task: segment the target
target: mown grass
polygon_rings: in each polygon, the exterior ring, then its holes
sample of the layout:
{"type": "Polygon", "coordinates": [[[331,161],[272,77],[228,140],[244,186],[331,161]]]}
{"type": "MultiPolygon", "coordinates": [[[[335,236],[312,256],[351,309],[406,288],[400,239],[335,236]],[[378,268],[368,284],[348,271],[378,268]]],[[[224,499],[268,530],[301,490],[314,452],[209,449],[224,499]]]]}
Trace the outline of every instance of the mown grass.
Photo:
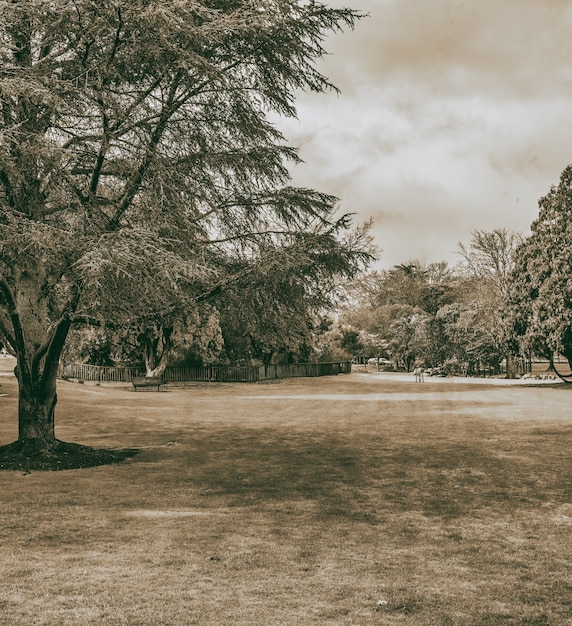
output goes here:
{"type": "MultiPolygon", "coordinates": [[[[455,625],[572,624],[572,427],[568,388],[511,387],[427,382],[423,385],[358,374],[317,380],[293,380],[271,385],[194,386],[157,393],[133,393],[129,389],[61,384],[58,438],[98,446],[143,448],[137,456],[121,464],[61,472],[0,472],[1,519],[0,530],[0,622],[12,625],[49,624],[179,625],[368,624],[455,625]]],[[[1,378],[0,444],[14,438],[15,388],[12,379],[1,378]]]]}

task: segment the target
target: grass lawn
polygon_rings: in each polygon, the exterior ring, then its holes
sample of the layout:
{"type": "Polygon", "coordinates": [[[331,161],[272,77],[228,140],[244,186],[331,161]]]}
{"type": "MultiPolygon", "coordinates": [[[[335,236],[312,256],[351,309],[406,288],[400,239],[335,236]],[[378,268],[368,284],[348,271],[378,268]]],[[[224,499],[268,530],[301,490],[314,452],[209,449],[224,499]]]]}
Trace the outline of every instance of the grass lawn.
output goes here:
{"type": "MultiPolygon", "coordinates": [[[[127,387],[60,384],[56,422],[59,439],[96,446],[140,448],[140,454],[120,464],[57,472],[0,472],[0,623],[9,626],[52,625],[334,625],[572,625],[572,387],[565,385],[510,385],[427,379],[423,385],[392,374],[358,373],[345,376],[281,381],[271,384],[190,385],[185,388],[168,387],[162,392],[133,392],[127,387]]],[[[0,446],[16,438],[16,383],[8,373],[8,359],[0,359],[0,446]]]]}

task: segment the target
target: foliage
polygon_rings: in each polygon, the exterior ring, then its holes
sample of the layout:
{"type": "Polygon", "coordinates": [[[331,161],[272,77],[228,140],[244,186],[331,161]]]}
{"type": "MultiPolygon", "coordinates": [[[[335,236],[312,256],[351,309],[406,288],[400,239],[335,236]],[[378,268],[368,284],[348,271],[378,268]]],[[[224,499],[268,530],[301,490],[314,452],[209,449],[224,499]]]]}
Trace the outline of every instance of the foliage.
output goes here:
{"type": "Polygon", "coordinates": [[[344,330],[339,328],[334,319],[323,315],[315,326],[315,353],[317,361],[322,362],[327,362],[342,361],[351,359],[361,351],[361,344],[359,344],[359,337],[356,332],[352,341],[352,349],[347,349],[346,339],[344,330]],[[355,342],[358,341],[356,349],[355,342]]]}
{"type": "Polygon", "coordinates": [[[349,328],[344,328],[340,335],[340,347],[348,354],[355,356],[365,356],[365,349],[360,332],[349,328]]]}
{"type": "Polygon", "coordinates": [[[515,250],[523,240],[522,235],[500,228],[492,231],[474,230],[469,247],[459,242],[458,248],[461,259],[460,267],[464,275],[476,279],[471,287],[483,288],[481,289],[488,294],[489,299],[496,298],[497,302],[507,294],[510,284],[510,273],[513,267],[515,250]]]}
{"type": "MultiPolygon", "coordinates": [[[[214,301],[221,314],[221,322],[228,358],[232,361],[253,359],[268,363],[277,355],[303,358],[300,353],[307,352],[312,343],[324,309],[334,305],[340,286],[336,279],[354,263],[348,251],[348,246],[314,234],[301,234],[288,246],[283,248],[278,255],[275,248],[268,249],[261,258],[252,263],[245,263],[234,271],[238,278],[218,295],[214,301]]],[[[355,233],[365,247],[368,234],[363,230],[355,233]]]]}
{"type": "Polygon", "coordinates": [[[420,354],[425,333],[425,327],[428,317],[419,309],[408,305],[404,305],[401,310],[400,314],[391,322],[388,335],[389,351],[392,356],[397,367],[400,367],[410,372],[414,364],[420,360],[420,354]]]}
{"type": "Polygon", "coordinates": [[[289,187],[288,163],[298,158],[268,119],[268,113],[295,116],[295,91],[302,88],[322,93],[334,87],[315,67],[326,33],[352,26],[359,15],[350,9],[330,9],[316,2],[198,2],[183,0],[117,2],[92,0],[58,3],[0,0],[0,331],[17,353],[20,388],[20,438],[54,439],[55,377],[59,358],[72,324],[96,321],[151,329],[150,343],[171,332],[182,302],[193,310],[252,273],[257,261],[275,255],[275,267],[301,248],[307,261],[320,264],[324,248],[345,252],[323,272],[332,278],[351,273],[370,256],[362,236],[348,234],[349,217],[338,217],[336,199],[318,191],[289,187]],[[315,257],[308,252],[315,241],[321,241],[315,257]]]}
{"type": "MultiPolygon", "coordinates": [[[[476,230],[472,232],[471,240],[468,247],[459,242],[458,249],[461,258],[458,269],[461,279],[458,284],[457,297],[458,308],[456,320],[451,328],[455,349],[452,356],[465,365],[469,373],[483,367],[494,371],[498,370],[500,362],[504,357],[510,364],[512,355],[515,351],[512,332],[506,314],[506,303],[510,286],[510,272],[514,264],[515,250],[522,240],[522,235],[503,229],[496,229],[491,231],[476,230]]],[[[508,376],[514,376],[514,372],[508,371],[508,376]]]]}
{"type": "Polygon", "coordinates": [[[456,279],[446,262],[425,265],[418,261],[411,261],[387,270],[372,271],[357,278],[349,287],[350,304],[344,307],[340,322],[357,332],[364,333],[373,339],[364,342],[365,356],[392,356],[397,366],[404,369],[410,369],[416,361],[429,365],[437,365],[441,360],[438,347],[440,330],[434,321],[435,313],[455,297],[456,279]]]}
{"type": "Polygon", "coordinates": [[[116,360],[115,347],[111,336],[98,327],[86,327],[71,334],[65,349],[65,354],[68,362],[86,362],[94,365],[107,366],[115,365],[116,360]]]}
{"type": "Polygon", "coordinates": [[[420,308],[430,314],[434,314],[439,307],[448,302],[451,296],[452,284],[452,274],[446,262],[433,263],[424,265],[416,259],[405,264],[398,265],[393,268],[370,272],[355,281],[353,290],[369,303],[371,307],[377,308],[383,306],[402,304],[420,308]]]}
{"type": "Polygon", "coordinates": [[[563,170],[558,186],[551,186],[549,193],[539,200],[539,216],[531,225],[531,235],[522,242],[516,253],[515,267],[511,273],[510,298],[510,308],[511,320],[522,349],[526,353],[534,352],[550,356],[556,352],[562,352],[572,364],[572,165],[563,170]]]}
{"type": "Polygon", "coordinates": [[[215,307],[206,306],[201,309],[200,315],[195,316],[194,326],[181,327],[173,340],[173,346],[169,361],[176,365],[202,366],[209,365],[219,362],[224,348],[224,340],[221,331],[219,313],[215,307]]]}
{"type": "Polygon", "coordinates": [[[461,262],[452,269],[444,262],[425,265],[418,261],[413,261],[385,270],[371,272],[353,281],[351,288],[352,304],[344,309],[340,321],[354,331],[375,334],[380,348],[368,347],[368,356],[380,355],[387,349],[398,367],[408,370],[416,363],[431,367],[448,364],[458,372],[498,371],[501,360],[509,355],[514,347],[511,343],[511,328],[506,318],[505,305],[510,283],[509,278],[514,261],[515,249],[522,239],[519,235],[502,229],[491,231],[474,231],[469,245],[458,244],[461,262]]]}
{"type": "Polygon", "coordinates": [[[446,348],[443,352],[441,363],[446,361],[458,363],[459,369],[469,374],[476,373],[482,368],[498,370],[499,364],[504,354],[503,350],[504,346],[500,341],[495,324],[497,312],[493,309],[475,300],[471,302],[458,302],[444,307],[438,312],[436,319],[440,324],[443,330],[446,348]]]}

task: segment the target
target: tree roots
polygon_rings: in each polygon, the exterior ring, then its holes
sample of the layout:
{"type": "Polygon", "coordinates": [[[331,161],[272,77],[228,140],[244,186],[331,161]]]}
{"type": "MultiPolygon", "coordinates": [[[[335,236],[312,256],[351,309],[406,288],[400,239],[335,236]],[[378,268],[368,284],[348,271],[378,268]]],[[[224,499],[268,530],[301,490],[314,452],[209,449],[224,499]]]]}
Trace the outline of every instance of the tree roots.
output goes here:
{"type": "Polygon", "coordinates": [[[0,470],[18,470],[28,472],[33,470],[52,471],[84,468],[119,463],[138,454],[138,449],[114,449],[96,448],[79,444],[64,442],[57,439],[49,443],[35,440],[16,441],[8,445],[0,446],[0,470]]]}

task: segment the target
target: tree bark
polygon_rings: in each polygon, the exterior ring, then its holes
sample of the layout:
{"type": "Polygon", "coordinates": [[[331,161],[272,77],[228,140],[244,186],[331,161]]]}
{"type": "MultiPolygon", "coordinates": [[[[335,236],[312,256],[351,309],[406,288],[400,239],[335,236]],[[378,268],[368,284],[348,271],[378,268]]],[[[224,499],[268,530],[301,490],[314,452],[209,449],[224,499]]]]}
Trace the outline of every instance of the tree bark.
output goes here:
{"type": "Polygon", "coordinates": [[[24,381],[18,375],[19,389],[19,404],[18,408],[19,430],[18,438],[20,442],[34,441],[38,448],[50,448],[56,443],[54,421],[54,414],[57,401],[56,384],[56,377],[54,373],[52,380],[37,384],[30,384],[24,381]]]}
{"type": "Polygon", "coordinates": [[[506,370],[507,368],[506,375],[507,379],[514,379],[518,378],[516,361],[516,357],[509,353],[506,357],[506,370]]]}
{"type": "Polygon", "coordinates": [[[159,326],[157,336],[152,339],[148,337],[145,338],[145,354],[144,354],[146,373],[146,377],[160,377],[166,369],[172,344],[171,336],[174,328],[159,326]]]}
{"type": "Polygon", "coordinates": [[[42,357],[38,355],[34,361],[42,361],[33,363],[32,367],[23,364],[20,354],[18,354],[18,364],[15,369],[19,390],[18,418],[19,422],[19,434],[18,439],[19,443],[32,442],[37,449],[48,449],[54,446],[56,442],[54,417],[57,400],[57,375],[60,356],[70,327],[69,319],[63,319],[51,334],[51,338],[42,357]]]}
{"type": "Polygon", "coordinates": [[[71,293],[69,302],[61,309],[58,321],[50,322],[48,293],[45,287],[47,283],[41,263],[37,263],[19,274],[12,288],[5,280],[0,286],[10,317],[13,331],[9,340],[18,358],[15,372],[18,382],[19,395],[18,414],[18,443],[23,447],[32,447],[36,450],[48,450],[56,445],[54,422],[54,414],[57,401],[56,385],[59,361],[71,324],[71,316],[77,306],[80,290],[71,293]]]}

